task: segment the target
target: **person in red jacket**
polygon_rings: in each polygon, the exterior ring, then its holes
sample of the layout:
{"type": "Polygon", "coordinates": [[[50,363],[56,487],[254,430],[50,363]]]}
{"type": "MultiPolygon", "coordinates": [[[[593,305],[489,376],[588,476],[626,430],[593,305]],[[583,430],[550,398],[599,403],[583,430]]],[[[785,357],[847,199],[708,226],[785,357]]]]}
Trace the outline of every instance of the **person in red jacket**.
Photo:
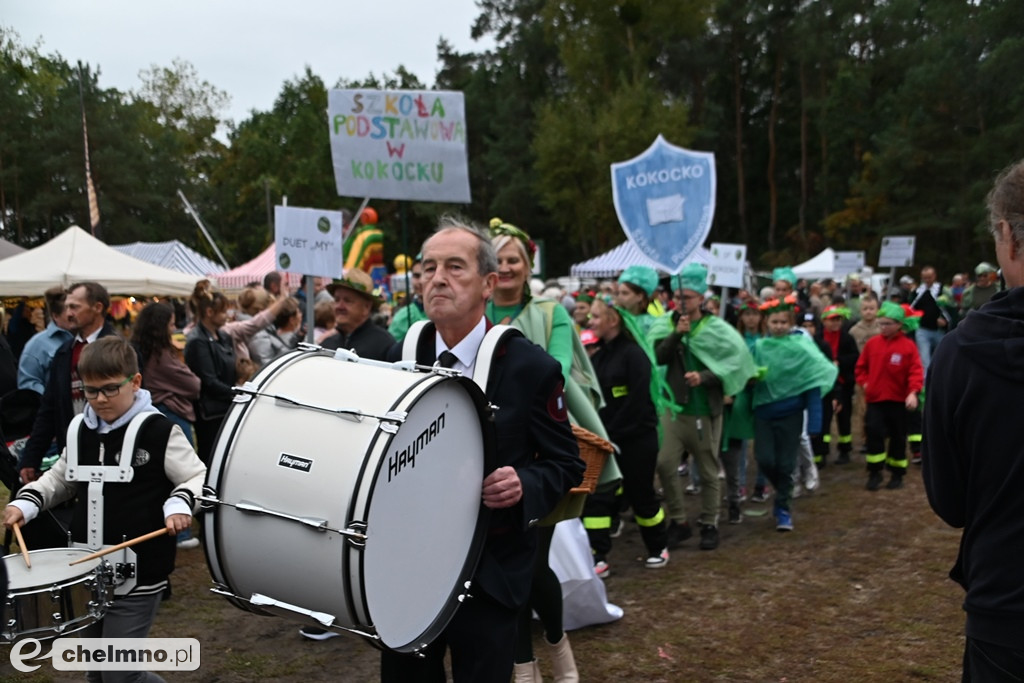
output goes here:
{"type": "Polygon", "coordinates": [[[918,404],[917,396],[923,387],[924,377],[922,362],[915,343],[903,333],[915,329],[919,314],[906,307],[888,301],[882,304],[878,316],[880,333],[867,341],[855,367],[856,382],[864,388],[866,404],[865,429],[867,452],[865,457],[868,471],[867,490],[875,491],[880,488],[885,467],[891,471],[891,477],[885,488],[901,489],[907,468],[906,444],[908,411],[916,411],[918,404]],[[888,451],[884,443],[888,437],[888,451]]]}

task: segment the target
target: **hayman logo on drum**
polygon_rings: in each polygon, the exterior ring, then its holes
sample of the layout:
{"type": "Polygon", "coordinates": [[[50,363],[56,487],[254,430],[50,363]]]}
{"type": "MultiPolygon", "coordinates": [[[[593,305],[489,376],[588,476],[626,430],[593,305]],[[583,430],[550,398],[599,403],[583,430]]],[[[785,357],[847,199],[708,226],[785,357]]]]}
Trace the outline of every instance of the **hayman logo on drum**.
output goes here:
{"type": "Polygon", "coordinates": [[[396,451],[388,460],[388,481],[397,476],[406,466],[415,468],[415,455],[429,444],[432,439],[438,435],[445,425],[445,414],[443,411],[427,428],[423,430],[411,444],[402,451],[396,451]]]}
{"type": "Polygon", "coordinates": [[[281,466],[305,472],[310,472],[313,462],[314,461],[308,459],[302,458],[285,453],[281,453],[279,459],[278,465],[281,466]]]}

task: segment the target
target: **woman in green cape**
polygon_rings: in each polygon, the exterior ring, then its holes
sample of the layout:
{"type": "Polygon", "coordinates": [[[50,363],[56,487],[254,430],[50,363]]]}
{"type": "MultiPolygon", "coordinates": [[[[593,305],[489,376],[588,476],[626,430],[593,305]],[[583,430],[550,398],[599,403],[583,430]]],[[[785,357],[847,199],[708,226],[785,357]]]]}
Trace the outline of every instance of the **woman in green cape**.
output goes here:
{"type": "MultiPolygon", "coordinates": [[[[492,243],[498,256],[498,279],[492,299],[487,306],[487,317],[493,324],[507,324],[520,330],[526,337],[546,350],[561,364],[568,411],[572,422],[606,439],[607,434],[597,412],[604,404],[595,373],[568,311],[557,301],[532,296],[528,283],[537,247],[524,230],[495,218],[490,223],[492,243]]],[[[530,622],[532,611],[536,611],[544,626],[546,641],[551,648],[557,680],[571,680],[576,671],[573,654],[563,627],[561,586],[548,561],[555,523],[581,515],[586,495],[571,493],[549,517],[541,522],[539,547],[530,602],[522,612],[515,658],[516,681],[540,680],[532,646],[530,622]]],[[[613,458],[609,458],[600,480],[601,484],[614,489],[621,477],[613,458]]]]}

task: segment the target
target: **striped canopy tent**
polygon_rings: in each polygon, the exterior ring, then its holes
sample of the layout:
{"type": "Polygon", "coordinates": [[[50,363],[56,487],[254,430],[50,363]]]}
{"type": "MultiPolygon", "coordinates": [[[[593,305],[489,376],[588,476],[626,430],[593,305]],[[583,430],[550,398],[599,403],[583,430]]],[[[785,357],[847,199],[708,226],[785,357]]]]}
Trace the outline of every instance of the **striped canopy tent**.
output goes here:
{"type": "Polygon", "coordinates": [[[26,251],[26,249],[6,240],[0,238],[0,260],[26,251]]]}
{"type": "MultiPolygon", "coordinates": [[[[228,271],[209,273],[215,276],[220,288],[228,291],[244,289],[246,285],[252,282],[262,282],[265,275],[275,270],[280,270],[277,266],[275,244],[271,245],[256,257],[248,262],[228,271]]],[[[299,285],[301,274],[283,273],[284,281],[293,292],[299,285]]]]}
{"type": "MultiPolygon", "coordinates": [[[[652,267],[663,275],[669,275],[663,269],[652,261],[627,240],[613,249],[583,262],[572,265],[570,271],[571,276],[577,277],[604,278],[617,277],[623,270],[632,265],[642,265],[652,267]]],[[[706,264],[710,255],[707,249],[701,245],[690,256],[686,262],[696,262],[706,264]]]]}
{"type": "Polygon", "coordinates": [[[142,242],[112,246],[113,249],[143,261],[181,272],[203,277],[209,274],[222,270],[223,266],[200,254],[176,239],[165,242],[150,243],[142,242]]]}

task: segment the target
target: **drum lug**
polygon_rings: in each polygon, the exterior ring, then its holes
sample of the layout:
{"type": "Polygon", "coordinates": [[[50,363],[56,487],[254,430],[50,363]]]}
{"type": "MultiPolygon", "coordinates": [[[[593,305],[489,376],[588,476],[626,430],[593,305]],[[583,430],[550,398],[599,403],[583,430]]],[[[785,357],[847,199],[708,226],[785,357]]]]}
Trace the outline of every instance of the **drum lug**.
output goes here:
{"type": "Polygon", "coordinates": [[[360,549],[365,547],[366,543],[366,533],[368,526],[365,522],[354,521],[349,523],[347,530],[352,535],[346,535],[346,539],[352,546],[360,549]]]}
{"type": "Polygon", "coordinates": [[[217,496],[217,490],[208,485],[204,485],[202,489],[202,493],[198,498],[200,505],[200,509],[205,510],[211,510],[220,502],[217,496]]]}

